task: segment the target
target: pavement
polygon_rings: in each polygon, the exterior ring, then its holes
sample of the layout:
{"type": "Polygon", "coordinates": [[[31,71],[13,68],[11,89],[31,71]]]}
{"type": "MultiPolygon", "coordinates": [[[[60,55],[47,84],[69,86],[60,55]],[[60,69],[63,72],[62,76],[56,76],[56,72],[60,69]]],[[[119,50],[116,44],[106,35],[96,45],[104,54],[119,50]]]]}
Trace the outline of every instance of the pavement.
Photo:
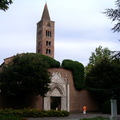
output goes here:
{"type": "MultiPolygon", "coordinates": [[[[108,118],[112,115],[108,114],[96,113],[88,113],[84,115],[85,114],[79,113],[72,113],[67,117],[50,117],[36,118],[28,118],[28,120],[80,120],[82,118],[88,118],[101,117],[99,116],[106,118],[108,118]]],[[[120,118],[120,115],[119,116],[120,118]]]]}

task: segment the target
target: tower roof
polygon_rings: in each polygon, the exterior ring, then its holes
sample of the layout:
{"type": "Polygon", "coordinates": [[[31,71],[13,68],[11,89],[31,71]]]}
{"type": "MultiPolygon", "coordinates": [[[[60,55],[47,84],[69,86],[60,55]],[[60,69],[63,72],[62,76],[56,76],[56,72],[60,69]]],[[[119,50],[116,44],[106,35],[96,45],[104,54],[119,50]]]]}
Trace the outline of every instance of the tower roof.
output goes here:
{"type": "Polygon", "coordinates": [[[49,12],[48,9],[47,4],[46,2],[44,8],[43,13],[41,19],[42,20],[50,20],[49,12]]]}

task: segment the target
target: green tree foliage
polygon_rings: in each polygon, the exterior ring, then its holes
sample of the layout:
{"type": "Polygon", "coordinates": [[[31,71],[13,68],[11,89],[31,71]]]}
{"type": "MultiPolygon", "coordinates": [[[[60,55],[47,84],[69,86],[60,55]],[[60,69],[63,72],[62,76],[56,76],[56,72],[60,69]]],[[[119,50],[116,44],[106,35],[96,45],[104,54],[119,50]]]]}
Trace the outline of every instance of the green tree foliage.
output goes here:
{"type": "Polygon", "coordinates": [[[0,0],[0,9],[6,11],[8,9],[10,4],[12,4],[12,0],[0,0]]]}
{"type": "Polygon", "coordinates": [[[116,9],[109,8],[105,10],[107,11],[105,12],[104,12],[107,16],[108,18],[112,19],[112,21],[116,22],[116,23],[112,29],[114,32],[120,32],[120,0],[116,0],[115,3],[116,5],[116,9]]]}
{"type": "Polygon", "coordinates": [[[84,87],[84,66],[80,63],[76,61],[68,60],[63,60],[62,65],[63,68],[66,69],[71,70],[73,75],[74,84],[76,89],[79,90],[83,89],[84,87]]]}
{"type": "Polygon", "coordinates": [[[0,73],[0,89],[2,94],[7,95],[18,96],[33,95],[39,95],[44,96],[47,92],[49,89],[50,78],[50,74],[47,69],[48,69],[49,65],[41,56],[40,54],[30,53],[25,53],[27,54],[16,55],[13,59],[9,64],[5,65],[0,73]]]}
{"type": "MultiPolygon", "coordinates": [[[[106,9],[106,12],[103,13],[106,14],[108,18],[112,20],[114,23],[115,21],[115,24],[113,28],[111,29],[115,32],[120,32],[120,0],[117,0],[115,1],[116,9],[110,8],[106,9]]],[[[120,59],[120,51],[114,51],[114,53],[117,53],[113,56],[115,57],[119,57],[120,59]]]]}
{"type": "Polygon", "coordinates": [[[46,61],[49,66],[49,68],[59,68],[60,66],[60,62],[55,60],[55,59],[52,58],[44,55],[39,55],[42,57],[43,61],[46,61]]]}
{"type": "Polygon", "coordinates": [[[108,58],[106,58],[102,59],[99,63],[95,64],[95,65],[87,75],[86,78],[86,84],[89,89],[94,92],[96,97],[101,103],[105,101],[106,99],[110,99],[112,97],[117,97],[119,100],[120,94],[120,59],[119,61],[115,59],[110,61],[108,58]]]}
{"type": "Polygon", "coordinates": [[[108,113],[110,111],[109,108],[110,108],[108,103],[107,101],[111,99],[111,97],[115,97],[115,96],[119,99],[120,94],[117,93],[120,93],[120,72],[119,74],[120,68],[120,59],[116,54],[115,52],[111,52],[108,48],[104,48],[104,49],[100,46],[97,48],[96,48],[95,52],[93,52],[91,57],[90,57],[88,66],[86,68],[86,77],[85,84],[88,89],[91,90],[94,95],[98,101],[100,105],[101,110],[104,112],[108,113]]]}
{"type": "Polygon", "coordinates": [[[111,51],[107,48],[102,48],[102,46],[100,46],[94,50],[96,51],[91,53],[93,54],[90,56],[88,65],[86,67],[86,74],[98,63],[103,59],[106,58],[108,58],[110,61],[111,57],[111,51]]]}

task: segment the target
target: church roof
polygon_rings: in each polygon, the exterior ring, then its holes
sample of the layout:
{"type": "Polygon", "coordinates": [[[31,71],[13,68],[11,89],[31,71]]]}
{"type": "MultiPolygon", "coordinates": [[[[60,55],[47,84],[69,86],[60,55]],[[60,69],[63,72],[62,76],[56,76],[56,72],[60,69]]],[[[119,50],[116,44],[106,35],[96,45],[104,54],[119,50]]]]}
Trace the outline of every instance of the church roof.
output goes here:
{"type": "Polygon", "coordinates": [[[47,4],[45,4],[42,16],[41,20],[50,20],[49,12],[48,9],[47,4]]]}

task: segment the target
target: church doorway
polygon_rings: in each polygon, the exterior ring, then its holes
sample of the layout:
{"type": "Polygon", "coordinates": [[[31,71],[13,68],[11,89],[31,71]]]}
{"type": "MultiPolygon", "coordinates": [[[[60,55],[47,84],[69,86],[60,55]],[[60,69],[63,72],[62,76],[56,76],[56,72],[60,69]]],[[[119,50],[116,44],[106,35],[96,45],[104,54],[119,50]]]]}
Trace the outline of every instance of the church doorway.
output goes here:
{"type": "Polygon", "coordinates": [[[50,99],[51,103],[51,110],[61,110],[61,97],[53,97],[53,95],[50,99]]]}

